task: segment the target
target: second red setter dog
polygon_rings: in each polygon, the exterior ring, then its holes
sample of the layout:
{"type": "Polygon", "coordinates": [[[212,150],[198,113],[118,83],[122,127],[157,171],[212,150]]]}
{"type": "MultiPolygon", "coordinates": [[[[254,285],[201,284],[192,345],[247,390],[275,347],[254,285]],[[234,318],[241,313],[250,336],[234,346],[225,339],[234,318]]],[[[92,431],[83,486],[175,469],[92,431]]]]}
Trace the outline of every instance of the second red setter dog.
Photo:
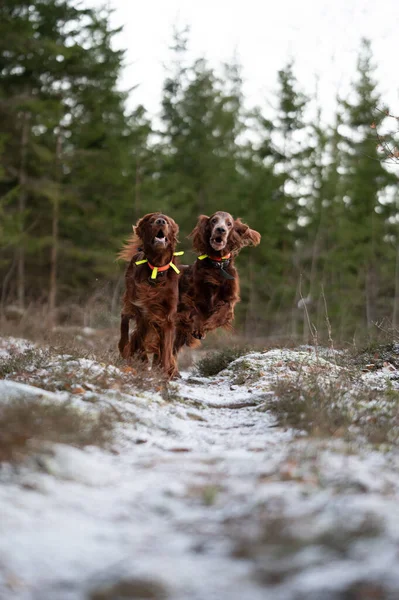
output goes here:
{"type": "Polygon", "coordinates": [[[203,215],[199,217],[197,224],[191,235],[193,239],[193,246],[200,254],[195,264],[185,269],[181,276],[179,285],[180,290],[174,350],[176,355],[183,345],[196,346],[196,340],[204,338],[207,332],[220,327],[230,327],[234,318],[234,308],[239,299],[239,282],[238,273],[234,265],[235,258],[243,246],[260,244],[261,235],[256,231],[251,229],[239,219],[235,219],[227,212],[218,211],[209,217],[203,215]]]}
{"type": "Polygon", "coordinates": [[[140,219],[134,229],[134,234],[118,256],[129,262],[125,276],[126,290],[123,297],[123,306],[121,316],[121,335],[118,347],[124,359],[135,356],[148,363],[148,354],[154,354],[153,364],[160,366],[169,378],[177,374],[176,360],[173,354],[173,345],[175,334],[175,322],[178,300],[178,289],[179,271],[174,262],[175,250],[177,242],[178,227],[173,219],[160,213],[150,213],[140,219]],[[137,326],[129,338],[129,322],[133,318],[137,326]]]}

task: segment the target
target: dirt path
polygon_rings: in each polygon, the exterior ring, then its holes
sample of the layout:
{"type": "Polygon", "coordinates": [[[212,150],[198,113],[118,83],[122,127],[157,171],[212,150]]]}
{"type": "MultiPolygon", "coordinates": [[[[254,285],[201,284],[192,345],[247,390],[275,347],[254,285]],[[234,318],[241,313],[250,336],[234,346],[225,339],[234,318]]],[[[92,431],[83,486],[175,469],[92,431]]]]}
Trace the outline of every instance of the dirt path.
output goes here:
{"type": "MultiPolygon", "coordinates": [[[[127,393],[104,388],[95,403],[88,393],[72,401],[92,411],[109,404],[131,416],[119,424],[112,451],[89,447],[83,450],[60,444],[44,449],[16,470],[3,465],[0,482],[0,598],[28,600],[115,600],[119,598],[192,600],[337,599],[399,598],[399,558],[398,454],[354,446],[339,439],[328,440],[307,438],[276,426],[275,418],[266,410],[272,379],[287,373],[293,360],[303,360],[299,352],[246,356],[249,372],[254,365],[260,374],[253,383],[236,384],[240,361],[216,377],[206,379],[194,378],[172,385],[168,400],[153,392],[127,393]]],[[[18,384],[0,382],[0,394],[17,397],[23,392],[25,397],[38,392],[18,384]]],[[[56,402],[61,394],[42,393],[56,402]]]]}

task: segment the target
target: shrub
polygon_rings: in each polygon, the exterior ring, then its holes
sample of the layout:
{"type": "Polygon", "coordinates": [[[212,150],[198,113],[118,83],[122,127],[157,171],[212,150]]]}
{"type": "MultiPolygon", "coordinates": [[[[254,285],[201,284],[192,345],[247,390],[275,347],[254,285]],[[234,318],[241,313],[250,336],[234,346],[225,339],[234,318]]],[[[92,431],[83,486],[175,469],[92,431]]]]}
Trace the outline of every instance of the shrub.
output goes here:
{"type": "Polygon", "coordinates": [[[338,382],[333,381],[323,382],[317,376],[305,381],[301,378],[295,381],[281,380],[276,383],[273,389],[277,397],[276,401],[271,404],[270,408],[277,416],[280,424],[297,428],[313,434],[324,435],[334,435],[338,430],[347,429],[351,422],[347,407],[344,402],[344,396],[348,390],[338,382]]]}
{"type": "Polygon", "coordinates": [[[219,351],[215,351],[208,354],[197,363],[196,368],[199,374],[205,377],[208,377],[216,375],[221,371],[228,367],[233,361],[251,351],[248,346],[240,347],[235,346],[230,348],[225,348],[219,351]]]}

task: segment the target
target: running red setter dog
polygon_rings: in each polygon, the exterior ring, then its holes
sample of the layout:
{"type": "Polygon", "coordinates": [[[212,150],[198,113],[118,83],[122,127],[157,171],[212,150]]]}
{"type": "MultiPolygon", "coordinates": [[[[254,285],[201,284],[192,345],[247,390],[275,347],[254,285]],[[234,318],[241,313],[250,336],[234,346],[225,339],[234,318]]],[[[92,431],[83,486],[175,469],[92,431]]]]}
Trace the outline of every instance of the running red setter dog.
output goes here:
{"type": "Polygon", "coordinates": [[[126,290],[123,297],[123,306],[121,316],[121,335],[118,347],[123,357],[127,359],[135,356],[148,363],[148,354],[153,354],[153,365],[159,365],[168,377],[172,378],[178,374],[175,358],[173,354],[173,345],[175,334],[175,324],[178,300],[178,284],[180,272],[174,262],[175,250],[177,243],[178,226],[172,218],[160,213],[150,213],[139,220],[134,228],[134,233],[118,256],[129,262],[125,276],[126,290]],[[133,318],[137,326],[129,338],[129,322],[133,318]]]}
{"type": "Polygon", "coordinates": [[[218,211],[209,217],[203,215],[199,217],[196,227],[190,235],[193,239],[193,248],[201,254],[195,264],[185,269],[181,276],[179,286],[179,299],[174,350],[176,355],[183,345],[192,346],[198,345],[196,340],[204,338],[207,332],[220,327],[230,327],[234,318],[234,308],[239,299],[239,282],[238,273],[234,265],[235,258],[244,246],[260,244],[261,235],[256,231],[251,229],[239,219],[235,219],[227,212],[218,211]]]}

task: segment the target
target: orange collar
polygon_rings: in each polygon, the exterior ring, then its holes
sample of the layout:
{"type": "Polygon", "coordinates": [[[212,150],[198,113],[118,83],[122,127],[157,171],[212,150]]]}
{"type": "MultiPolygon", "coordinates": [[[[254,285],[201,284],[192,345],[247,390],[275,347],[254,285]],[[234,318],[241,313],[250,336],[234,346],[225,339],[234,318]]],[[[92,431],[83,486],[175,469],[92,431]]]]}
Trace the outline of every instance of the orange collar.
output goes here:
{"type": "MultiPolygon", "coordinates": [[[[140,260],[135,262],[136,265],[140,265],[146,263],[147,263],[151,270],[152,270],[151,279],[156,279],[157,276],[159,272],[163,272],[167,271],[170,267],[178,274],[180,274],[179,270],[173,262],[173,257],[171,262],[164,266],[159,267],[151,265],[147,259],[140,260]]],[[[174,252],[173,255],[175,256],[179,256],[185,253],[183,252],[174,252]]]]}
{"type": "Polygon", "coordinates": [[[168,263],[167,265],[159,267],[156,267],[152,265],[147,261],[148,265],[149,266],[151,270],[157,269],[158,272],[164,272],[168,270],[170,268],[171,264],[172,263],[168,263]]]}
{"type": "Polygon", "coordinates": [[[198,257],[198,260],[202,260],[206,258],[208,258],[213,261],[220,262],[227,260],[231,258],[231,253],[228,254],[228,255],[221,257],[215,257],[205,254],[198,257]]]}
{"type": "Polygon", "coordinates": [[[228,254],[228,255],[221,257],[214,257],[209,255],[208,257],[212,260],[219,262],[230,259],[231,257],[231,253],[228,254]]]}

